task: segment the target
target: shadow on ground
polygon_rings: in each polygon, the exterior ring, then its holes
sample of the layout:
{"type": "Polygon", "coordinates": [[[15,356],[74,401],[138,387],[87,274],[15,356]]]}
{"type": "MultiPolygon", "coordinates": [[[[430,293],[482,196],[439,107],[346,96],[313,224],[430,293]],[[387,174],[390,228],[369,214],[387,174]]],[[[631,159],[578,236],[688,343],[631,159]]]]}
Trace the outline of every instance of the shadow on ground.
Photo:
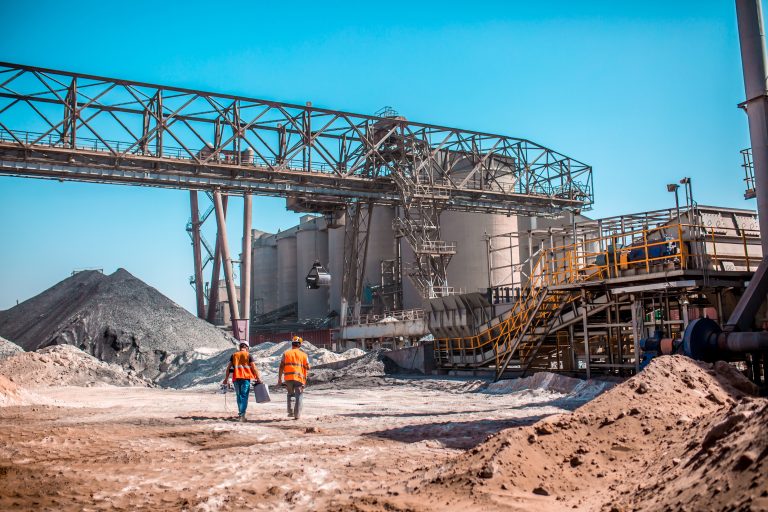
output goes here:
{"type": "Polygon", "coordinates": [[[498,412],[498,409],[485,409],[487,410],[467,411],[455,411],[437,412],[431,411],[407,413],[377,413],[373,412],[369,413],[351,413],[341,414],[338,416],[358,418],[369,418],[396,417],[400,418],[415,417],[441,416],[460,415],[465,415],[469,412],[473,413],[494,413],[498,412]]]}
{"type": "Polygon", "coordinates": [[[523,418],[488,420],[482,420],[459,422],[446,422],[411,425],[369,433],[367,436],[375,437],[407,443],[411,443],[429,440],[439,441],[445,447],[457,449],[469,449],[484,441],[491,435],[508,428],[530,425],[549,415],[535,415],[523,418]]]}

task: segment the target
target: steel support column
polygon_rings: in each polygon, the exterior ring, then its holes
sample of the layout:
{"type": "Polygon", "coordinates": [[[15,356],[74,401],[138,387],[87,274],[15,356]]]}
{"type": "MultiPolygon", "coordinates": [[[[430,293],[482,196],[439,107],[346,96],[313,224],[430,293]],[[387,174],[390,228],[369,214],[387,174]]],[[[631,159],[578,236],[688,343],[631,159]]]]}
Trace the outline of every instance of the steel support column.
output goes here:
{"type": "MultiPolygon", "coordinates": [[[[221,263],[221,245],[217,234],[215,245],[211,282],[210,281],[209,300],[207,319],[208,323],[215,323],[216,307],[219,300],[219,287],[221,263]]],[[[228,200],[228,196],[223,196],[223,204],[224,216],[226,220],[226,215],[228,200]]]]}
{"type": "Polygon", "coordinates": [[[758,213],[760,220],[760,227],[763,255],[768,254],[768,97],[766,93],[766,70],[765,37],[760,0],[736,0],[737,19],[746,98],[744,105],[748,116],[753,159],[758,213]]]}
{"type": "Polygon", "coordinates": [[[584,342],[585,355],[586,373],[586,378],[591,379],[591,365],[589,341],[588,326],[588,319],[587,308],[588,304],[586,294],[582,291],[581,301],[582,303],[582,319],[584,342]]]}
{"type": "MultiPolygon", "coordinates": [[[[238,298],[233,277],[232,262],[228,245],[226,222],[223,206],[221,191],[215,190],[213,194],[218,230],[218,240],[221,256],[224,266],[225,279],[231,320],[234,327],[234,322],[240,318],[238,303],[238,298]]],[[[238,332],[234,328],[233,332],[238,332]]]]}
{"type": "Polygon", "coordinates": [[[197,311],[198,318],[205,318],[204,287],[202,263],[200,225],[198,199],[197,191],[191,190],[190,195],[191,214],[193,249],[195,288],[197,311]]]}
{"type": "Polygon", "coordinates": [[[251,316],[251,268],[252,234],[252,197],[249,193],[244,195],[244,215],[243,234],[240,278],[241,296],[240,308],[242,318],[250,320],[251,316]]]}
{"type": "Polygon", "coordinates": [[[739,301],[726,326],[727,330],[734,329],[747,330],[753,328],[754,316],[765,299],[768,288],[768,97],[766,89],[766,70],[765,37],[760,0],[736,0],[736,7],[746,98],[745,106],[748,116],[749,128],[754,166],[756,196],[763,258],[749,286],[739,301]]]}

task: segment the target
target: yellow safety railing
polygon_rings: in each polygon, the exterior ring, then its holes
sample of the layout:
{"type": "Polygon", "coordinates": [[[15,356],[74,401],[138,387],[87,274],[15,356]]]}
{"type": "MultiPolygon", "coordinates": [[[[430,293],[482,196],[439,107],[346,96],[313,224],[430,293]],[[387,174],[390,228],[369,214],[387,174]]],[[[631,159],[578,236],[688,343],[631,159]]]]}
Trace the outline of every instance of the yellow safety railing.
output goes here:
{"type": "Polygon", "coordinates": [[[509,352],[523,348],[511,345],[516,339],[519,346],[523,334],[549,320],[558,307],[576,299],[574,295],[550,293],[552,288],[580,282],[618,277],[632,270],[650,273],[657,271],[688,269],[717,270],[722,261],[739,261],[745,263],[747,271],[751,271],[756,257],[749,254],[750,240],[759,240],[759,231],[738,228],[714,227],[680,223],[590,237],[582,236],[573,243],[542,249],[532,265],[529,279],[522,289],[520,297],[508,312],[501,316],[498,323],[473,336],[435,339],[435,349],[438,360],[444,355],[459,353],[465,357],[486,353],[493,348],[497,369],[509,352]]]}

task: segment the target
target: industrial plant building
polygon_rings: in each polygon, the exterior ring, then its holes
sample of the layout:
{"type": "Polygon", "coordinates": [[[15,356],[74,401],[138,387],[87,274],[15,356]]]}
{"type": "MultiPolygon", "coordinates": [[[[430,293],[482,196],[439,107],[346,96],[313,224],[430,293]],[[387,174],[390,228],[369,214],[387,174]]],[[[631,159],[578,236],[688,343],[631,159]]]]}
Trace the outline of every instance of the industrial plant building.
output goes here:
{"type": "MultiPolygon", "coordinates": [[[[315,336],[322,340],[333,339],[337,346],[397,346],[416,341],[429,333],[423,313],[427,298],[423,297],[407,274],[414,257],[411,247],[394,229],[398,215],[397,208],[383,206],[372,209],[360,317],[341,326],[345,230],[346,216],[303,215],[296,226],[274,233],[268,233],[254,229],[252,233],[252,337],[283,335],[300,332],[331,330],[328,334],[315,332],[315,336]],[[308,287],[305,278],[317,261],[331,275],[330,284],[313,289],[308,287]]],[[[447,268],[448,283],[455,294],[476,292],[487,296],[489,289],[502,287],[507,294],[517,294],[528,277],[523,263],[530,260],[531,242],[526,233],[552,229],[561,230],[575,221],[571,213],[556,219],[448,211],[440,216],[441,237],[457,248],[447,268]]],[[[577,214],[576,222],[587,219],[577,214]]]]}

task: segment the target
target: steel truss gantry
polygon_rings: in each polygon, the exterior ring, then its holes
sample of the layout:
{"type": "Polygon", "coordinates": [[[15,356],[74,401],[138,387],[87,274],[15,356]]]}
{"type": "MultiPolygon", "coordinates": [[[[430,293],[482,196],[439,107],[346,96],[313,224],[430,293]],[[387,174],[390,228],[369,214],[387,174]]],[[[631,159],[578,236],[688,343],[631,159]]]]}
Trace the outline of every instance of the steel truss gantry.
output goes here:
{"type": "Polygon", "coordinates": [[[403,216],[399,231],[414,246],[418,278],[429,286],[420,288],[429,295],[445,283],[444,268],[451,254],[439,239],[439,213],[444,210],[531,215],[558,215],[564,210],[587,210],[593,203],[592,167],[525,139],[414,122],[392,115],[372,116],[298,105],[0,62],[0,175],[188,189],[218,190],[223,194],[263,195],[288,197],[294,208],[314,212],[339,212],[352,202],[400,206],[403,216]]]}

